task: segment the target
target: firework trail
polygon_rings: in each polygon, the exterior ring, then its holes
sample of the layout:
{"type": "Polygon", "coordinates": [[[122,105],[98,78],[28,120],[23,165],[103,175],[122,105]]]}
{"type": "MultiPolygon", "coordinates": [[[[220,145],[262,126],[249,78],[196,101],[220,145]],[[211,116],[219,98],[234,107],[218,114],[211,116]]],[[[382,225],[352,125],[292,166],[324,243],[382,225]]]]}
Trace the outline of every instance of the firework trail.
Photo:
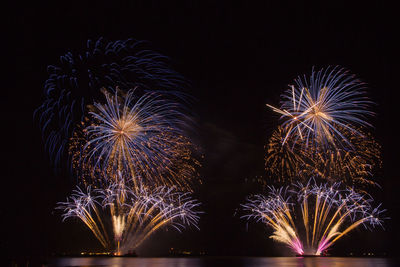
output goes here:
{"type": "Polygon", "coordinates": [[[87,105],[92,103],[93,99],[102,98],[101,87],[119,87],[122,91],[137,87],[145,91],[150,90],[164,90],[168,91],[181,89],[187,86],[185,79],[171,68],[168,63],[168,58],[156,52],[149,50],[146,42],[131,39],[108,42],[101,38],[96,41],[88,40],[86,49],[79,53],[69,52],[62,56],[58,65],[48,65],[49,76],[44,85],[44,100],[42,105],[36,110],[34,115],[40,126],[49,156],[56,168],[61,167],[61,159],[66,156],[66,150],[75,127],[83,120],[87,105]]]}
{"type": "Polygon", "coordinates": [[[290,136],[285,140],[287,133],[283,127],[279,126],[273,133],[266,147],[265,166],[268,175],[276,180],[280,182],[300,180],[304,182],[308,180],[308,177],[317,176],[331,182],[339,181],[344,182],[348,185],[355,185],[363,187],[376,184],[374,180],[374,173],[381,169],[382,163],[380,155],[381,148],[370,133],[364,133],[361,129],[356,129],[359,134],[355,134],[347,129],[343,129],[338,127],[347,140],[352,143],[352,148],[347,149],[340,147],[327,145],[324,150],[318,149],[311,145],[305,148],[302,140],[290,136]]]}
{"type": "Polygon", "coordinates": [[[287,180],[291,181],[300,177],[302,177],[303,171],[306,169],[308,156],[307,150],[302,150],[298,143],[291,144],[291,138],[285,142],[282,142],[286,136],[286,130],[280,126],[273,133],[268,143],[265,148],[266,152],[265,157],[265,166],[267,173],[272,177],[279,182],[283,182],[287,180]]]}
{"type": "Polygon", "coordinates": [[[326,69],[322,69],[318,71],[313,70],[310,77],[298,77],[295,81],[296,85],[292,85],[282,96],[281,108],[277,108],[267,104],[272,110],[280,114],[284,120],[282,125],[286,130],[286,135],[283,142],[284,144],[289,137],[302,140],[307,148],[312,144],[324,148],[327,144],[336,146],[349,147],[352,145],[340,129],[345,129],[355,134],[359,134],[354,126],[371,126],[365,119],[369,116],[374,114],[368,110],[372,103],[366,96],[365,89],[365,84],[361,82],[348,72],[342,68],[336,67],[326,69]]]}
{"type": "Polygon", "coordinates": [[[309,158],[313,160],[308,166],[308,171],[309,176],[317,176],[332,182],[337,181],[344,182],[346,185],[355,186],[359,189],[364,188],[369,185],[377,185],[374,173],[377,173],[382,168],[381,151],[381,146],[377,143],[372,135],[368,133],[364,133],[360,130],[356,130],[363,135],[355,134],[345,130],[342,131],[353,146],[350,149],[328,147],[325,152],[321,152],[310,149],[311,153],[309,158]]]}
{"type": "Polygon", "coordinates": [[[117,89],[113,92],[102,90],[106,99],[106,104],[95,103],[89,110],[89,117],[81,133],[77,134],[71,144],[70,151],[74,168],[87,182],[94,177],[102,177],[106,179],[118,177],[118,172],[123,172],[129,174],[134,183],[133,187],[137,187],[140,183],[144,183],[148,186],[160,185],[175,186],[182,189],[190,189],[190,182],[197,177],[196,166],[200,165],[191,152],[196,149],[185,134],[191,120],[181,112],[182,108],[175,102],[167,99],[168,95],[155,92],[149,92],[140,97],[135,97],[135,90],[129,90],[126,94],[117,89]]]}
{"type": "Polygon", "coordinates": [[[172,187],[161,186],[151,190],[146,187],[140,187],[139,190],[132,190],[131,187],[126,185],[123,179],[118,179],[118,182],[112,182],[107,186],[101,189],[91,190],[90,186],[83,190],[78,187],[66,201],[58,203],[58,209],[64,210],[63,220],[71,218],[78,218],[88,227],[103,246],[104,248],[114,251],[114,255],[123,255],[135,249],[143,243],[149,236],[158,230],[167,227],[172,227],[181,232],[187,226],[193,226],[197,228],[199,217],[199,212],[195,209],[200,205],[196,200],[192,199],[189,193],[182,193],[177,191],[172,187]]]}
{"type": "Polygon", "coordinates": [[[320,255],[330,247],[338,240],[349,232],[362,225],[368,227],[382,226],[382,220],[379,215],[383,212],[380,208],[380,204],[377,208],[372,207],[372,203],[373,199],[368,195],[359,193],[350,188],[340,189],[340,183],[334,183],[331,185],[327,183],[318,185],[314,180],[310,180],[306,185],[299,183],[294,184],[290,187],[284,187],[278,188],[270,187],[268,195],[256,195],[249,198],[247,202],[242,207],[248,214],[243,217],[265,223],[273,229],[273,234],[269,237],[274,240],[285,244],[294,252],[299,255],[320,255]]]}

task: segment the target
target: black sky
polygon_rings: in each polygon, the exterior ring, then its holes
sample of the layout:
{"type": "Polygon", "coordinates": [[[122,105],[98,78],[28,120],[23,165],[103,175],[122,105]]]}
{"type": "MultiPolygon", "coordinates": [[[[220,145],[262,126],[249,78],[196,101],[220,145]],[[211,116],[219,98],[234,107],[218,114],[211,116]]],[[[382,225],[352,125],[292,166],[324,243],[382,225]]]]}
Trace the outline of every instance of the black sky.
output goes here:
{"type": "Polygon", "coordinates": [[[384,172],[380,181],[382,189],[372,193],[388,210],[387,215],[392,218],[386,222],[386,231],[358,232],[338,243],[331,253],[373,250],[395,254],[399,237],[399,188],[397,134],[395,128],[398,123],[397,78],[394,56],[394,35],[399,33],[394,24],[394,8],[383,1],[362,2],[358,5],[340,4],[331,1],[312,4],[300,1],[290,4],[278,4],[268,1],[244,1],[235,5],[228,1],[184,1],[173,4],[169,1],[90,1],[81,3],[53,1],[49,3],[13,3],[7,11],[7,36],[1,41],[8,47],[2,51],[6,58],[4,91],[6,96],[2,98],[2,126],[4,150],[1,202],[1,229],[0,250],[9,255],[46,255],[62,252],[78,252],[87,248],[96,248],[96,243],[87,230],[76,222],[61,223],[60,213],[54,212],[55,202],[64,200],[73,186],[73,180],[53,173],[45,152],[38,127],[33,121],[32,113],[41,103],[47,65],[58,63],[59,57],[68,51],[78,51],[85,47],[87,39],[106,38],[110,40],[133,38],[150,41],[154,49],[170,57],[175,68],[193,83],[191,92],[197,100],[193,108],[198,115],[200,136],[205,156],[201,172],[204,184],[198,188],[197,196],[203,203],[204,214],[200,222],[201,231],[188,231],[180,235],[170,232],[162,232],[143,245],[140,252],[144,255],[160,255],[167,252],[170,247],[205,251],[211,255],[282,255],[281,248],[267,238],[268,231],[262,225],[250,224],[247,231],[245,222],[235,215],[235,210],[247,194],[254,192],[254,185],[244,181],[263,174],[263,147],[277,121],[277,117],[265,107],[266,103],[277,104],[281,93],[297,75],[310,72],[312,66],[340,65],[348,68],[369,85],[371,98],[376,102],[375,135],[383,147],[384,172]]]}

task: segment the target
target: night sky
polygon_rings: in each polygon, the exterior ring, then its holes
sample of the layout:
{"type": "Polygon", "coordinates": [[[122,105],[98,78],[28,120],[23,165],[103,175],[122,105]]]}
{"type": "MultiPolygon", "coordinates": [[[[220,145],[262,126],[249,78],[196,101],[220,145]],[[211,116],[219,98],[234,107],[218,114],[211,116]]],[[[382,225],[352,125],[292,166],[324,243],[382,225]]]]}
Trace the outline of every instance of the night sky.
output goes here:
{"type": "Polygon", "coordinates": [[[101,249],[90,232],[77,221],[61,222],[60,212],[54,210],[57,201],[63,201],[70,193],[76,182],[65,173],[55,174],[45,151],[38,125],[33,120],[33,112],[43,101],[43,85],[48,76],[46,69],[47,65],[58,64],[60,56],[69,51],[80,51],[85,48],[87,39],[105,38],[111,41],[131,38],[150,41],[152,48],[170,57],[173,67],[192,82],[190,92],[196,100],[192,107],[198,119],[198,138],[204,153],[203,167],[200,171],[203,183],[197,187],[195,195],[202,203],[201,231],[190,229],[180,234],[173,231],[162,231],[148,240],[138,251],[142,255],[166,255],[170,247],[195,251],[204,251],[209,255],[284,255],[287,250],[267,238],[270,230],[260,224],[245,222],[236,210],[248,194],[258,192],[257,183],[251,181],[264,175],[264,146],[278,122],[278,116],[266,108],[265,103],[278,104],[280,95],[298,74],[310,73],[312,66],[340,65],[349,69],[369,85],[369,95],[377,105],[373,107],[377,115],[372,121],[376,138],[382,145],[384,169],[378,180],[381,187],[370,193],[387,209],[386,215],[392,219],[385,221],[385,230],[365,231],[360,228],[337,243],[330,252],[337,255],[345,255],[350,252],[384,252],[395,255],[399,238],[399,214],[398,133],[395,129],[398,124],[398,78],[394,68],[394,35],[398,34],[398,28],[394,27],[394,8],[383,1],[373,1],[355,6],[344,5],[331,1],[312,5],[297,0],[295,4],[280,5],[261,1],[255,4],[248,1],[233,5],[230,1],[184,1],[174,5],[167,1],[148,1],[127,1],[117,5],[114,1],[83,3],[53,1],[47,4],[32,1],[28,3],[13,3],[7,10],[7,36],[3,35],[2,42],[8,47],[1,51],[6,56],[3,89],[7,97],[2,97],[3,166],[0,215],[1,219],[0,251],[9,256],[45,256],[64,252],[71,253],[101,249]]]}

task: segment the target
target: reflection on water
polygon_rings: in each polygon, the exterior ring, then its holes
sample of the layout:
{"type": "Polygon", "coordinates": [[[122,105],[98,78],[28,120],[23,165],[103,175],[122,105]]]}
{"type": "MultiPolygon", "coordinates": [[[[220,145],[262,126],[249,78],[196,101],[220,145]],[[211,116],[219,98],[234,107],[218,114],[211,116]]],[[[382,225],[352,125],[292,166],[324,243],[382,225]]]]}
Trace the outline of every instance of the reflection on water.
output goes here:
{"type": "Polygon", "coordinates": [[[127,258],[109,257],[101,258],[97,257],[91,258],[90,257],[84,258],[61,258],[55,259],[50,262],[49,266],[107,266],[118,267],[122,266],[145,267],[162,267],[166,266],[187,267],[208,267],[212,266],[247,267],[275,266],[300,267],[304,266],[315,267],[367,267],[371,266],[387,267],[398,266],[399,262],[396,262],[391,259],[381,258],[346,258],[332,257],[310,258],[282,257],[249,258],[233,257],[185,258],[127,258]]]}

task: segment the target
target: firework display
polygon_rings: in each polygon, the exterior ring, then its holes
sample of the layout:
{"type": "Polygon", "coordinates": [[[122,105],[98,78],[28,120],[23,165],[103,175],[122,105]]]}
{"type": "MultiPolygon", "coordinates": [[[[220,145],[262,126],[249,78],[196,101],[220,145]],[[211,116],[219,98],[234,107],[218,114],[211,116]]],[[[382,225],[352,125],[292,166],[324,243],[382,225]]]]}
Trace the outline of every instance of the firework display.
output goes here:
{"type": "Polygon", "coordinates": [[[336,67],[312,71],[310,76],[298,77],[295,82],[282,96],[281,106],[278,108],[271,105],[266,105],[280,115],[282,122],[272,134],[265,148],[265,168],[268,176],[273,183],[289,183],[290,185],[276,188],[272,186],[267,186],[267,193],[250,197],[242,207],[246,213],[243,217],[263,222],[274,230],[271,239],[285,244],[298,255],[321,255],[338,240],[348,233],[362,225],[368,228],[382,225],[383,220],[380,216],[382,212],[379,207],[372,207],[373,198],[367,193],[368,185],[376,185],[375,173],[379,172],[382,164],[380,146],[368,130],[372,126],[367,120],[373,113],[370,109],[372,102],[366,96],[366,85],[342,68],[336,67]],[[314,179],[324,181],[318,184],[314,179]]]}
{"type": "Polygon", "coordinates": [[[269,237],[274,240],[285,244],[294,252],[299,255],[320,255],[330,247],[338,240],[351,231],[360,226],[371,227],[380,226],[382,223],[380,205],[376,207],[372,206],[373,199],[369,195],[361,194],[350,188],[346,187],[342,190],[340,182],[331,184],[327,183],[317,184],[314,180],[310,180],[307,184],[295,183],[288,187],[282,187],[278,188],[270,187],[269,192],[265,195],[258,195],[248,198],[247,202],[241,206],[248,213],[244,217],[248,219],[255,219],[256,221],[264,223],[273,229],[273,234],[269,237]]]}
{"type": "MultiPolygon", "coordinates": [[[[60,58],[61,65],[48,67],[49,77],[45,84],[45,99],[34,115],[39,122],[46,148],[54,166],[60,170],[67,166],[77,182],[77,187],[65,202],[59,202],[57,208],[62,211],[63,220],[78,219],[88,228],[105,249],[118,256],[128,254],[135,250],[151,235],[161,229],[169,227],[181,231],[190,225],[198,229],[200,203],[192,197],[195,182],[199,180],[197,147],[191,138],[195,124],[182,89],[188,85],[185,79],[169,67],[166,57],[147,49],[145,43],[130,39],[123,41],[107,42],[100,38],[97,42],[88,41],[87,49],[81,53],[68,53],[60,58]]],[[[336,66],[312,72],[310,76],[299,76],[281,96],[281,106],[266,105],[280,115],[281,123],[273,132],[265,148],[265,170],[272,182],[288,186],[267,186],[267,193],[250,196],[241,208],[246,214],[241,217],[263,223],[274,230],[270,238],[286,245],[297,255],[322,255],[345,235],[362,226],[369,229],[383,225],[381,205],[374,206],[372,197],[367,193],[367,185],[377,185],[375,175],[381,168],[381,148],[369,130],[372,126],[368,120],[374,114],[370,109],[373,103],[366,95],[366,85],[344,68],[336,66]]]]}
{"type": "Polygon", "coordinates": [[[163,186],[152,189],[142,186],[134,190],[125,184],[124,180],[121,176],[117,182],[111,182],[108,186],[99,189],[91,190],[90,186],[83,190],[78,187],[69,198],[66,202],[60,202],[58,208],[64,210],[63,219],[78,218],[90,229],[105,249],[113,251],[115,255],[123,255],[135,249],[154,232],[163,227],[170,226],[180,231],[186,226],[193,226],[197,228],[197,224],[199,219],[199,212],[195,210],[199,203],[191,198],[188,193],[181,193],[177,191],[172,187],[167,187],[163,186]]]}
{"type": "Polygon", "coordinates": [[[69,141],[77,125],[83,120],[87,106],[92,103],[94,99],[102,98],[101,88],[118,87],[125,91],[137,87],[144,91],[154,90],[165,91],[175,91],[185,87],[187,83],[183,77],[172,69],[168,63],[168,58],[150,49],[148,43],[141,41],[137,41],[133,39],[110,41],[101,38],[95,41],[88,40],[86,50],[76,53],[69,52],[62,56],[58,65],[49,65],[48,70],[49,76],[44,85],[44,100],[42,104],[35,112],[35,117],[39,123],[50,159],[57,169],[66,163],[68,158],[66,151],[69,145],[69,141]]]}
{"type": "Polygon", "coordinates": [[[200,165],[193,156],[194,146],[185,135],[185,130],[189,128],[190,120],[182,111],[183,110],[178,103],[168,100],[166,95],[156,92],[149,92],[140,97],[135,96],[135,90],[130,90],[126,93],[118,89],[113,92],[102,90],[107,102],[103,104],[95,103],[89,110],[89,115],[82,131],[77,131],[71,144],[70,151],[74,168],[86,182],[96,177],[118,177],[117,173],[121,171],[128,173],[136,186],[142,182],[149,186],[159,186],[163,185],[174,186],[184,189],[190,189],[190,181],[197,177],[195,165],[200,165]]]}
{"type": "Polygon", "coordinates": [[[371,125],[366,119],[374,113],[368,109],[373,104],[366,96],[366,85],[342,68],[336,67],[313,71],[309,79],[305,76],[295,79],[296,86],[293,86],[282,95],[281,107],[277,108],[267,104],[274,111],[280,114],[283,121],[273,133],[266,147],[265,163],[267,174],[274,179],[282,182],[287,181],[291,182],[299,179],[304,182],[311,176],[317,176],[330,181],[340,181],[345,182],[349,185],[363,186],[376,184],[374,174],[380,170],[381,163],[380,154],[380,146],[367,130],[371,125]]]}
{"type": "Polygon", "coordinates": [[[181,231],[185,226],[192,225],[197,228],[200,213],[195,209],[200,204],[188,194],[192,191],[192,181],[198,178],[196,168],[200,165],[193,154],[197,148],[189,137],[193,123],[187,107],[189,96],[180,91],[188,85],[184,78],[169,67],[166,57],[148,49],[144,43],[130,39],[123,41],[107,42],[100,38],[95,42],[88,41],[87,51],[80,54],[69,53],[61,57],[61,66],[48,66],[50,77],[45,83],[45,98],[43,103],[34,113],[39,122],[50,157],[57,168],[68,166],[72,175],[77,178],[78,187],[66,201],[59,203],[58,208],[64,210],[63,219],[78,218],[88,227],[106,250],[114,251],[114,255],[122,255],[134,250],[155,231],[169,226],[181,231]]]}

